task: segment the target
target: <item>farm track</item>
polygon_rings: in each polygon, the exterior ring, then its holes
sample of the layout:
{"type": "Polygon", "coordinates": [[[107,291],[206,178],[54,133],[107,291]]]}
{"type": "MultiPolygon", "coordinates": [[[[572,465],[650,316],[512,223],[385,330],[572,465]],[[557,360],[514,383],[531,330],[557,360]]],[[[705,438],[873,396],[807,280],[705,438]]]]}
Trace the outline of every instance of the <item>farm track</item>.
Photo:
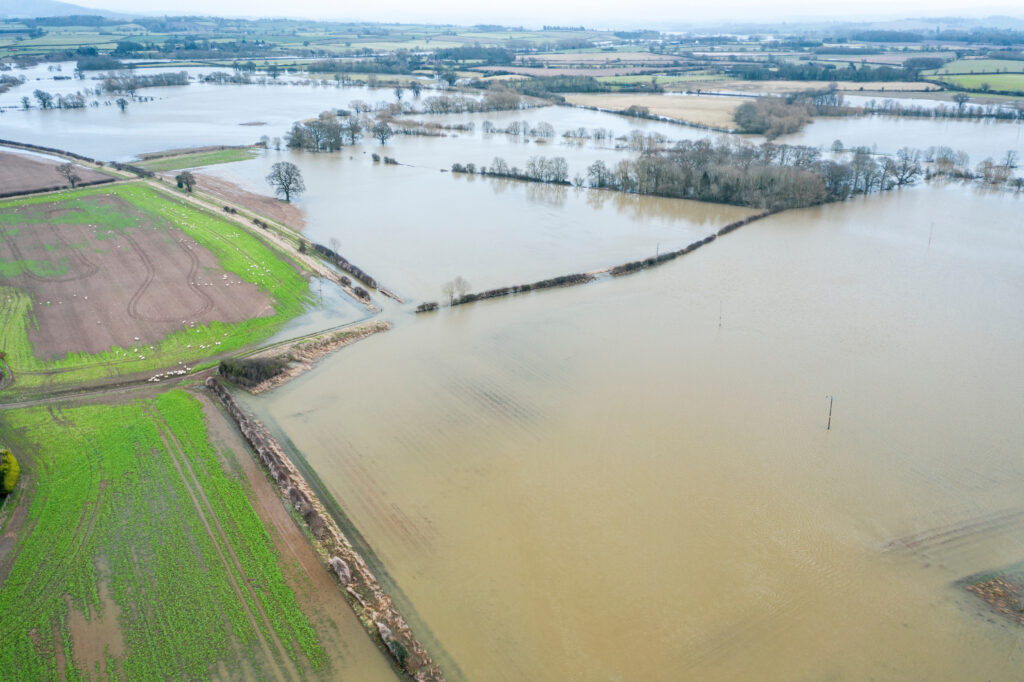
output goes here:
{"type": "Polygon", "coordinates": [[[231,586],[247,615],[268,663],[274,665],[276,679],[300,680],[300,674],[287,656],[287,651],[275,632],[273,624],[267,616],[251,583],[246,579],[244,589],[235,576],[245,577],[244,568],[235,553],[206,495],[193,470],[187,454],[161,415],[152,409],[151,416],[176,470],[181,477],[198,516],[216,548],[231,586]],[[255,605],[257,613],[252,612],[251,605],[255,605]],[[271,642],[266,638],[269,632],[271,642]]]}
{"type": "MultiPolygon", "coordinates": [[[[99,268],[79,254],[76,254],[77,259],[84,264],[87,271],[61,277],[45,277],[37,275],[28,267],[24,268],[23,273],[26,277],[36,281],[48,283],[60,283],[81,281],[99,273],[99,268]]],[[[6,244],[18,261],[27,261],[23,253],[14,240],[4,233],[4,240],[6,244]]],[[[57,237],[65,246],[69,245],[59,234],[57,237]]]]}
{"type": "MultiPolygon", "coordinates": [[[[156,277],[156,270],[151,258],[126,231],[122,235],[142,262],[146,273],[144,281],[133,295],[128,304],[126,311],[129,317],[140,321],[161,322],[172,322],[181,318],[181,315],[162,317],[146,316],[138,311],[138,304],[156,277]]],[[[215,306],[214,301],[206,293],[201,291],[194,281],[200,266],[198,258],[191,249],[179,242],[179,248],[185,252],[190,262],[190,269],[187,275],[187,284],[203,301],[199,308],[182,314],[186,316],[199,316],[208,312],[215,306]]]]}

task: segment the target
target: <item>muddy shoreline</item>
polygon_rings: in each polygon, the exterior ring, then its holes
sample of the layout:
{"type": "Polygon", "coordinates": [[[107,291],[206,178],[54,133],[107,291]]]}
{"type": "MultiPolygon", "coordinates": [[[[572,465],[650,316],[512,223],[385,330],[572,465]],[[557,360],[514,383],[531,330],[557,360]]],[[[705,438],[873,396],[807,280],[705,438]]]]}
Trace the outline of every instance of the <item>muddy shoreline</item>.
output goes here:
{"type": "Polygon", "coordinates": [[[218,379],[212,377],[206,381],[207,388],[220,400],[263,466],[277,485],[279,493],[300,515],[311,535],[311,541],[325,568],[336,577],[364,628],[374,642],[389,653],[400,669],[419,682],[440,682],[445,679],[441,671],[415,636],[364,560],[338,526],[277,441],[263,425],[242,410],[229,391],[218,379]]]}

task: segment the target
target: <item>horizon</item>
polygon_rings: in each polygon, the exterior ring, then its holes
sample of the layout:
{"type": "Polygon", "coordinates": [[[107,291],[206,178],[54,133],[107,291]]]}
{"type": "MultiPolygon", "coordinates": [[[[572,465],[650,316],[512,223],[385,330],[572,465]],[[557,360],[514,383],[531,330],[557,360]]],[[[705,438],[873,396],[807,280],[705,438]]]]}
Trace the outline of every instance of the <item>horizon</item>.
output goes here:
{"type": "Polygon", "coordinates": [[[594,10],[578,0],[560,4],[556,11],[536,0],[517,3],[514,9],[483,9],[467,0],[445,0],[431,5],[429,11],[403,0],[383,0],[371,10],[345,10],[311,0],[300,0],[289,5],[292,11],[282,14],[280,4],[266,1],[218,0],[212,3],[186,0],[176,4],[174,11],[168,11],[156,3],[127,0],[84,0],[66,3],[92,10],[143,16],[205,16],[235,19],[276,19],[370,23],[420,23],[468,26],[483,24],[537,28],[547,25],[583,26],[593,30],[608,30],[616,28],[647,28],[667,30],[680,26],[765,24],[771,26],[842,23],[933,22],[943,20],[1024,20],[1024,13],[1017,2],[992,2],[969,7],[959,3],[938,3],[913,0],[895,5],[879,0],[869,0],[853,7],[847,3],[831,2],[819,3],[811,14],[802,3],[789,2],[769,7],[751,0],[727,0],[710,8],[682,8],[668,0],[642,0],[639,6],[633,3],[628,10],[602,9],[600,21],[587,21],[594,10]]]}

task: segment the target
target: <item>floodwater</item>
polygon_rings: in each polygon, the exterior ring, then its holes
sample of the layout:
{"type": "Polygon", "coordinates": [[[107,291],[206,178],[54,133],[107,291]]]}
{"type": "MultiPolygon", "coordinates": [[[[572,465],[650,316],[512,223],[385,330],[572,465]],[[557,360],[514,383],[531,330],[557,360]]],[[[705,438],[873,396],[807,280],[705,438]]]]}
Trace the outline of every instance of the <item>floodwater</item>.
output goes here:
{"type": "Polygon", "coordinates": [[[755,223],[665,267],[614,280],[462,307],[423,317],[398,318],[396,329],[329,358],[314,371],[252,403],[296,445],[376,553],[420,632],[442,652],[451,677],[472,680],[1017,679],[1024,661],[1020,629],[988,614],[979,601],[951,584],[963,576],[1024,560],[1021,500],[1024,374],[1024,233],[1020,228],[1021,196],[935,185],[775,216],[755,223]],[[825,430],[830,395],[835,398],[831,430],[825,430]]]}
{"type": "MultiPolygon", "coordinates": [[[[317,370],[248,403],[299,450],[375,553],[376,568],[452,680],[1017,679],[1024,663],[1020,629],[994,617],[953,581],[1024,560],[1024,505],[1020,502],[1024,326],[1024,196],[939,183],[761,220],[663,267],[622,278],[465,306],[420,317],[382,299],[394,329],[321,361],[317,370]]],[[[441,173],[454,162],[489,163],[495,155],[520,166],[533,154],[566,156],[573,174],[598,158],[612,163],[628,153],[595,145],[540,144],[480,132],[480,122],[550,121],[558,133],[581,126],[675,132],[673,139],[705,136],[694,129],[563,107],[443,118],[478,122],[475,132],[442,138],[395,138],[383,147],[369,140],[334,155],[268,151],[253,160],[205,169],[259,192],[272,162],[289,159],[301,167],[308,190],[297,202],[307,215],[306,235],[323,244],[336,237],[344,255],[409,300],[436,300],[443,282],[461,274],[478,290],[608,266],[684,245],[748,213],[745,209],[441,173]],[[372,151],[408,165],[373,164],[372,151]]],[[[1,136],[123,161],[141,152],[203,144],[238,144],[283,134],[294,120],[358,99],[385,100],[389,92],[290,86],[192,86],[141,91],[159,99],[117,110],[3,112],[1,136]]],[[[904,146],[949,145],[979,160],[1023,147],[1020,123],[871,118],[818,120],[785,143],[867,145],[889,154],[904,146]]],[[[282,332],[281,337],[364,315],[329,291],[325,305],[282,332]]]]}
{"type": "MultiPolygon", "coordinates": [[[[335,154],[269,151],[257,159],[204,170],[259,192],[268,191],[264,179],[274,161],[292,160],[302,171],[307,191],[298,201],[306,216],[305,236],[324,245],[337,238],[340,253],[407,300],[438,300],[443,283],[459,275],[469,281],[474,291],[529,282],[565,274],[603,268],[655,254],[659,250],[677,249],[753,212],[744,208],[438,172],[439,168],[374,164],[366,152],[380,149],[365,145],[335,154]]],[[[422,137],[393,147],[403,160],[408,149],[419,147],[422,137]]],[[[444,141],[433,140],[434,149],[444,151],[444,141]]]]}
{"type": "Polygon", "coordinates": [[[875,115],[862,117],[818,118],[798,133],[778,138],[779,143],[810,145],[828,149],[835,140],[840,140],[847,149],[864,146],[881,153],[892,154],[904,147],[923,149],[933,146],[945,146],[964,151],[970,156],[972,166],[990,157],[998,162],[1010,150],[1016,151],[1018,158],[1024,157],[1024,125],[1020,122],[985,119],[963,120],[939,120],[875,115]]]}

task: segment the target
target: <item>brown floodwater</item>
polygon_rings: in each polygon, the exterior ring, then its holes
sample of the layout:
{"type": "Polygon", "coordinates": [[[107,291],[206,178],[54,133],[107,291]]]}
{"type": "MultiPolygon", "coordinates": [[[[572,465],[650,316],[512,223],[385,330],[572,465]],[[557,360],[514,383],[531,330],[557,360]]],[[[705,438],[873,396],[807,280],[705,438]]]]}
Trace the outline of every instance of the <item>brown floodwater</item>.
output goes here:
{"type": "Polygon", "coordinates": [[[1024,239],[1021,197],[958,186],[932,186],[773,216],[659,269],[586,286],[538,293],[414,317],[395,312],[396,329],[334,355],[310,373],[253,403],[302,453],[378,556],[415,627],[432,643],[452,677],[472,680],[1017,679],[1024,660],[1020,629],[996,618],[952,582],[970,574],[1024,560],[1024,525],[1021,500],[1024,374],[1024,239]],[[826,430],[829,394],[835,398],[831,430],[826,430]]]}
{"type": "MultiPolygon", "coordinates": [[[[438,167],[382,165],[358,150],[347,149],[341,154],[316,154],[273,150],[250,161],[212,168],[208,171],[257,191],[267,191],[264,179],[273,163],[286,159],[301,167],[307,191],[296,203],[305,211],[305,236],[324,245],[337,238],[340,253],[407,300],[438,300],[443,283],[459,275],[469,281],[474,291],[535,281],[569,273],[603,268],[644,257],[659,250],[678,249],[754,212],[738,207],[439,172],[438,167]]],[[[434,141],[435,154],[451,148],[443,157],[455,159],[459,150],[474,148],[472,143],[434,141]]]]}

